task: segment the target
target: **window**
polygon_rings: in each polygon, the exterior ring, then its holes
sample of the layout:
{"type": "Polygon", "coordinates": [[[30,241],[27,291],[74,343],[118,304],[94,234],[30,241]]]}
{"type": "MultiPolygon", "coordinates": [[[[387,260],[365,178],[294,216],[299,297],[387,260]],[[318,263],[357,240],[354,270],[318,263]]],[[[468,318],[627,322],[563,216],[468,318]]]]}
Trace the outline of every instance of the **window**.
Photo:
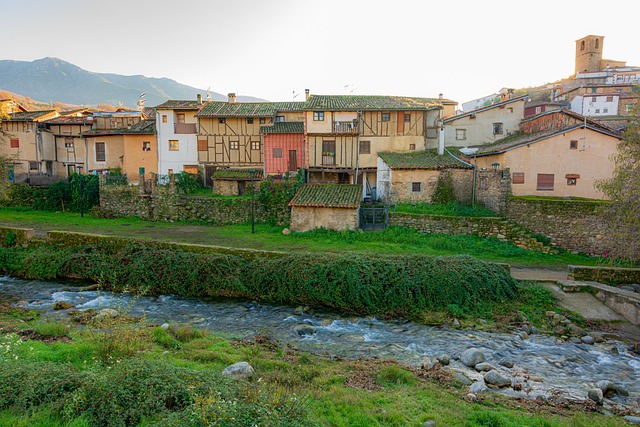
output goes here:
{"type": "Polygon", "coordinates": [[[264,124],[266,123],[266,119],[264,118],[260,118],[259,121],[260,124],[264,124]]]}
{"type": "Polygon", "coordinates": [[[633,107],[633,105],[631,104],[627,104],[626,106],[626,110],[627,112],[631,112],[633,107]]]}
{"type": "Polygon", "coordinates": [[[523,172],[514,172],[512,176],[512,183],[515,184],[524,184],[525,181],[523,172]]]}
{"type": "Polygon", "coordinates": [[[183,171],[186,173],[197,175],[198,173],[198,169],[196,165],[184,165],[183,167],[183,171]]]}
{"type": "Polygon", "coordinates": [[[314,112],[313,115],[313,120],[316,121],[324,121],[324,112],[314,112]]]}
{"type": "Polygon", "coordinates": [[[370,146],[370,141],[360,141],[360,145],[359,152],[362,154],[370,154],[371,147],[370,146]]]}
{"type": "Polygon", "coordinates": [[[177,140],[169,140],[169,151],[179,151],[179,141],[177,140]]]}
{"type": "Polygon", "coordinates": [[[421,182],[412,182],[412,192],[421,192],[421,182]]]}
{"type": "Polygon", "coordinates": [[[433,128],[428,128],[427,131],[427,138],[432,139],[438,138],[437,137],[437,129],[433,128]]]}
{"type": "Polygon", "coordinates": [[[577,179],[581,177],[580,176],[579,174],[567,174],[565,177],[567,181],[567,186],[576,186],[577,184],[577,179]]]}
{"type": "Polygon", "coordinates": [[[171,175],[173,174],[173,169],[169,168],[171,169],[168,169],[168,174],[171,175]]]}
{"type": "Polygon", "coordinates": [[[404,116],[404,122],[406,123],[410,123],[411,121],[411,114],[409,113],[405,113],[404,116]]]}
{"type": "Polygon", "coordinates": [[[606,101],[607,102],[613,102],[613,96],[607,96],[606,101]]]}
{"type": "Polygon", "coordinates": [[[247,124],[253,124],[253,118],[247,118],[247,124]]]}
{"type": "Polygon", "coordinates": [[[599,114],[600,113],[600,109],[596,109],[595,112],[595,114],[599,114]]]}
{"type": "Polygon", "coordinates": [[[37,170],[38,168],[38,163],[34,161],[29,161],[29,169],[32,170],[37,170]]]}
{"type": "Polygon", "coordinates": [[[162,122],[165,123],[167,122],[167,115],[162,115],[162,122]]]}
{"type": "Polygon", "coordinates": [[[513,113],[513,109],[512,107],[508,107],[507,110],[509,113],[513,113]]]}
{"type": "Polygon", "coordinates": [[[603,113],[608,113],[608,108],[603,108],[603,113]]]}
{"type": "Polygon", "coordinates": [[[282,158],[283,152],[282,148],[274,148],[273,151],[273,157],[276,158],[282,158]]]}
{"type": "Polygon", "coordinates": [[[239,150],[239,142],[237,141],[230,141],[230,149],[233,150],[239,150]]]}
{"type": "Polygon", "coordinates": [[[382,122],[386,122],[390,121],[390,113],[382,113],[381,116],[381,120],[382,122]]]}
{"type": "Polygon", "coordinates": [[[177,113],[176,115],[177,119],[177,123],[185,123],[185,114],[183,113],[177,113]]]}
{"type": "Polygon", "coordinates": [[[13,148],[19,148],[19,139],[15,138],[11,138],[10,143],[10,147],[13,148]]]}
{"type": "MultiPolygon", "coordinates": [[[[597,93],[597,88],[591,88],[591,93],[597,93]]],[[[595,97],[594,96],[592,100],[595,101],[595,97]]]]}
{"type": "Polygon", "coordinates": [[[541,106],[537,106],[536,108],[535,106],[535,114],[540,114],[542,112],[542,108],[541,106]]]}
{"type": "Polygon", "coordinates": [[[143,167],[139,167],[139,175],[143,176],[145,173],[145,168],[143,167]]]}
{"type": "Polygon", "coordinates": [[[582,39],[581,44],[580,50],[583,51],[585,50],[585,41],[583,40],[582,39]]]}
{"type": "Polygon", "coordinates": [[[225,124],[226,121],[225,118],[219,118],[219,124],[225,124]]]}
{"type": "Polygon", "coordinates": [[[591,101],[593,102],[597,102],[597,97],[595,96],[590,97],[592,98],[591,101]]]}
{"type": "Polygon", "coordinates": [[[95,144],[95,148],[96,162],[102,162],[106,161],[106,150],[105,143],[103,142],[96,142],[95,144]]]}
{"type": "Polygon", "coordinates": [[[207,151],[208,149],[208,143],[207,139],[199,139],[198,142],[198,151],[207,151]]]}
{"type": "Polygon", "coordinates": [[[599,39],[595,39],[595,48],[596,50],[599,49],[599,39]]]}
{"type": "Polygon", "coordinates": [[[251,150],[260,150],[260,141],[251,141],[251,150]]]}
{"type": "Polygon", "coordinates": [[[414,151],[415,151],[416,147],[416,145],[414,144],[409,144],[409,150],[414,151]]]}
{"type": "Polygon", "coordinates": [[[578,148],[578,141],[576,140],[571,140],[570,143],[570,149],[574,150],[578,148]]]}
{"type": "Polygon", "coordinates": [[[456,140],[466,140],[466,129],[456,129],[456,140]]]}
{"type": "Polygon", "coordinates": [[[149,141],[143,141],[142,144],[142,151],[151,151],[151,145],[149,141]]]}
{"type": "Polygon", "coordinates": [[[503,123],[493,123],[493,134],[496,135],[502,135],[503,133],[503,123]]]}
{"type": "Polygon", "coordinates": [[[275,121],[276,123],[280,122],[284,122],[285,121],[285,117],[283,116],[277,116],[275,117],[275,121]]]}
{"type": "Polygon", "coordinates": [[[73,150],[74,146],[74,142],[73,138],[67,137],[65,139],[65,148],[69,150],[73,150]]]}
{"type": "Polygon", "coordinates": [[[540,191],[552,191],[554,188],[554,174],[537,174],[537,190],[540,191]]]}

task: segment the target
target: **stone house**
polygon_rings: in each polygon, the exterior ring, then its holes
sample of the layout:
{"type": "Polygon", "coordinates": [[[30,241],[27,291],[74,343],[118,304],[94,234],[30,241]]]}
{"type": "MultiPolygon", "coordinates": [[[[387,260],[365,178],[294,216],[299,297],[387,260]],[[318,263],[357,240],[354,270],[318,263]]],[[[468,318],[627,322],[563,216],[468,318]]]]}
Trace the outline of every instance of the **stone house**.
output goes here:
{"type": "Polygon", "coordinates": [[[601,199],[605,196],[593,186],[597,181],[611,177],[615,167],[612,157],[617,151],[618,144],[622,139],[620,133],[604,125],[567,110],[557,110],[538,115],[523,121],[520,128],[520,132],[490,145],[479,147],[476,153],[470,155],[479,169],[498,169],[507,168],[511,171],[513,196],[533,195],[544,196],[575,197],[601,199]]]}
{"type": "Polygon", "coordinates": [[[452,179],[457,199],[461,202],[469,202],[471,198],[473,181],[473,166],[459,158],[459,153],[447,150],[443,155],[438,155],[436,149],[418,152],[383,152],[378,154],[377,179],[377,197],[387,203],[406,202],[425,202],[430,203],[439,178],[448,174],[452,179]]]}
{"type": "Polygon", "coordinates": [[[216,170],[213,174],[211,179],[212,183],[212,188],[213,194],[225,196],[241,196],[247,194],[251,194],[259,191],[259,186],[264,177],[262,169],[249,170],[245,169],[238,169],[222,168],[216,170]]]}
{"type": "Polygon", "coordinates": [[[346,184],[315,184],[304,184],[298,191],[289,204],[291,208],[291,231],[303,232],[321,228],[339,231],[352,230],[359,228],[359,212],[361,196],[361,186],[346,184]]]}

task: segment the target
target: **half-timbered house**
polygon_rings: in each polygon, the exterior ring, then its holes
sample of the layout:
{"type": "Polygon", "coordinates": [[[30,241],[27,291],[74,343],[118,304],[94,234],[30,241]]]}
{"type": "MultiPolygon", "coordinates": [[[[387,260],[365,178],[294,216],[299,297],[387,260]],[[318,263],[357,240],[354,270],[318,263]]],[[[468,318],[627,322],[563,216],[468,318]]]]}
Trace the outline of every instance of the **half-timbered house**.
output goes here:
{"type": "Polygon", "coordinates": [[[53,137],[56,167],[54,169],[55,176],[67,177],[74,173],[81,173],[86,172],[87,157],[86,140],[82,137],[82,133],[91,129],[94,123],[93,116],[93,111],[89,109],[81,109],[83,110],[72,111],[64,113],[59,117],[44,122],[50,131],[53,137]]]}

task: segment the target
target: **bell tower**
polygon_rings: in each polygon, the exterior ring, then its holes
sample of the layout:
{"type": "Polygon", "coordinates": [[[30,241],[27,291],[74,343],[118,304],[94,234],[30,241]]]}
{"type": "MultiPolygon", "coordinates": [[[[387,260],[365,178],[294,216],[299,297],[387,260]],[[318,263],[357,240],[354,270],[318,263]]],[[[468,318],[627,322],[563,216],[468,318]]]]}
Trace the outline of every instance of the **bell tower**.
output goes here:
{"type": "Polygon", "coordinates": [[[601,66],[604,36],[589,35],[577,40],[576,41],[575,68],[575,73],[586,72],[597,72],[601,71],[601,66]]]}

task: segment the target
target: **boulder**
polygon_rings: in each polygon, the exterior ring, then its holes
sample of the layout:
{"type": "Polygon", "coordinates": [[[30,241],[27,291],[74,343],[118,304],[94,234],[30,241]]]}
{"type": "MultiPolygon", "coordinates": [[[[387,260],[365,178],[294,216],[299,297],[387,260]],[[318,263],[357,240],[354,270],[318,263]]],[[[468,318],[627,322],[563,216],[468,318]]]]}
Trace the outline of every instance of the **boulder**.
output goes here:
{"type": "Polygon", "coordinates": [[[508,360],[504,359],[500,361],[499,364],[500,365],[502,366],[510,369],[513,368],[514,364],[514,362],[510,360],[508,360]]]}
{"type": "Polygon", "coordinates": [[[431,370],[440,365],[439,361],[435,358],[431,357],[432,358],[427,358],[423,359],[421,366],[422,370],[431,370]]]}
{"type": "Polygon", "coordinates": [[[482,351],[476,348],[472,348],[465,350],[462,354],[460,358],[461,363],[468,367],[475,368],[476,365],[485,361],[485,357],[482,351]]]}
{"type": "Polygon", "coordinates": [[[440,364],[441,363],[444,366],[446,366],[450,364],[451,357],[447,354],[439,354],[441,355],[437,355],[436,358],[440,364]]]}
{"type": "Polygon", "coordinates": [[[328,326],[332,325],[334,321],[333,319],[323,319],[321,322],[321,326],[325,327],[328,326]]]}
{"type": "Polygon", "coordinates": [[[93,319],[97,321],[99,321],[110,318],[114,318],[118,316],[118,311],[114,309],[110,308],[106,308],[101,310],[95,315],[93,319]]]}
{"type": "Polygon", "coordinates": [[[313,325],[307,324],[299,324],[294,326],[293,331],[299,335],[302,336],[315,334],[316,333],[316,329],[313,325]]]}
{"type": "Polygon", "coordinates": [[[518,333],[518,337],[522,340],[527,340],[529,337],[528,333],[524,331],[522,331],[518,333]]]}
{"type": "Polygon", "coordinates": [[[469,385],[473,384],[473,381],[472,381],[462,373],[457,373],[452,377],[457,380],[464,385],[469,385]]]}
{"type": "Polygon", "coordinates": [[[589,399],[595,402],[596,404],[601,405],[603,402],[603,398],[604,398],[602,390],[599,388],[595,388],[589,390],[587,395],[589,399]]]}
{"type": "Polygon", "coordinates": [[[474,382],[469,388],[469,393],[481,394],[489,391],[488,387],[486,385],[483,381],[476,381],[478,382],[474,382]]]}
{"type": "Polygon", "coordinates": [[[633,424],[637,424],[640,425],[640,417],[636,416],[632,416],[628,415],[629,416],[624,416],[624,419],[629,422],[633,424]]]}
{"type": "Polygon", "coordinates": [[[582,343],[592,345],[595,343],[595,339],[592,337],[588,335],[581,337],[581,339],[582,343]]]}
{"type": "Polygon", "coordinates": [[[496,370],[492,370],[487,372],[484,376],[485,383],[493,385],[499,387],[507,387],[511,385],[511,379],[508,377],[502,374],[496,370]]]}
{"type": "Polygon", "coordinates": [[[169,325],[168,323],[164,323],[159,327],[164,330],[168,330],[169,329],[169,325]]]}
{"type": "Polygon", "coordinates": [[[56,301],[53,305],[53,310],[64,310],[72,308],[76,308],[75,307],[73,304],[63,301],[56,301]]]}
{"type": "Polygon", "coordinates": [[[486,362],[482,362],[475,365],[475,370],[481,372],[487,372],[493,370],[495,370],[495,367],[490,364],[486,362]]]}
{"type": "Polygon", "coordinates": [[[221,374],[228,377],[240,379],[245,379],[250,377],[254,375],[255,373],[254,369],[246,362],[238,362],[231,365],[224,369],[221,374]]]}

